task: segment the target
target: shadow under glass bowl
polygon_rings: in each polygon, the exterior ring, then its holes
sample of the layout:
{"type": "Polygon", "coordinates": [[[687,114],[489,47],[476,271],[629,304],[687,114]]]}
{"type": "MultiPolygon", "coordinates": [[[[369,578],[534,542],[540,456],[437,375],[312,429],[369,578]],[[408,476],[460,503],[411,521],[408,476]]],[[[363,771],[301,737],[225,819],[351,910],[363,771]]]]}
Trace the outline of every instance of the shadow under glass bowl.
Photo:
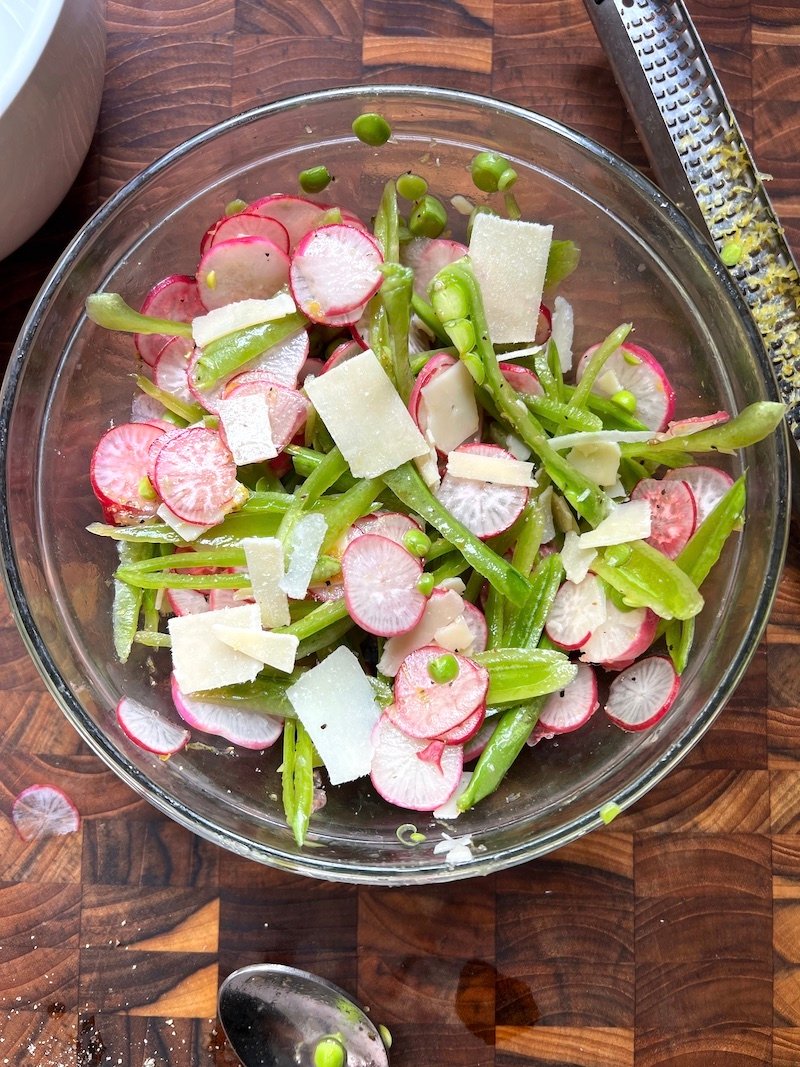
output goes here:
{"type": "MultiPolygon", "coordinates": [[[[598,714],[586,728],[524,752],[497,793],[451,824],[391,808],[374,795],[367,780],[330,790],[325,808],[313,817],[306,847],[298,850],[281,816],[278,748],[263,754],[228,750],[222,740],[205,737],[215,751],[189,748],[165,761],[136,747],[118,729],[113,709],[122,693],[169,710],[168,655],[137,647],[124,667],[113,656],[110,613],[114,546],[84,529],[100,515],[87,478],[92,448],[110,422],[128,419],[134,362],[131,338],[100,331],[82,313],[85,297],[98,289],[118,291],[135,307],[155,280],[172,273],[195,273],[200,236],[229,201],[297,190],[297,172],[323,161],[335,177],[329,198],[367,218],[374,212],[384,180],[412,168],[447,203],[457,194],[475,197],[468,162],[482,148],[509,156],[520,177],[514,189],[524,218],[554,223],[556,237],[575,239],[582,249],[581,267],[562,287],[575,309],[577,353],[622,321],[634,322],[636,339],[659,355],[676,387],[681,418],[722,408],[734,412],[753,400],[777,398],[772,373],[753,324],[726,274],[690,225],[660,192],[620,159],[577,133],[518,107],[451,91],[387,86],[322,92],[261,107],[217,126],[164,156],[109,200],[69,246],[43,288],[23,328],[6,377],[2,402],[2,547],[8,591],[21,633],[60,708],[93,750],[127,783],[176,821],[234,852],[285,869],[333,880],[367,883],[434,882],[485,873],[544,854],[601,825],[600,809],[611,801],[624,810],[662,778],[701,736],[733,692],[763,632],[783,562],[788,522],[787,438],[781,433],[729,460],[732,474],[748,468],[747,525],[731,542],[704,589],[708,605],[698,621],[695,647],[676,705],[655,728],[640,734],[622,733],[598,714]],[[379,150],[357,142],[350,129],[356,113],[375,110],[390,120],[394,138],[379,150]],[[452,867],[433,849],[445,834],[472,835],[472,862],[452,867]],[[396,831],[408,818],[427,838],[416,848],[401,844],[396,831]]],[[[463,236],[464,217],[451,211],[454,236],[463,236]]]]}

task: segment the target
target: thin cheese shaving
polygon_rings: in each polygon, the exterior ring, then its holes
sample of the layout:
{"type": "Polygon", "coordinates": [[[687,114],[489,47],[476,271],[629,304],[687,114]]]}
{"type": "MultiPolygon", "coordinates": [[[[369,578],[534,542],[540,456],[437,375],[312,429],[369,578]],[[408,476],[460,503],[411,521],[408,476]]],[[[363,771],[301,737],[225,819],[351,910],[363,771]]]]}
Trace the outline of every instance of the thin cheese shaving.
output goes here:
{"type": "Polygon", "coordinates": [[[163,502],[158,508],[156,514],[172,529],[185,541],[193,541],[210,527],[185,522],[173,513],[163,502]]]}
{"type": "Polygon", "coordinates": [[[296,653],[300,640],[294,635],[273,633],[263,630],[253,630],[217,623],[212,626],[212,631],[216,637],[231,648],[278,670],[289,673],[294,669],[296,653]]]}
{"type": "Polygon", "coordinates": [[[204,315],[195,317],[192,321],[192,334],[194,342],[200,348],[223,336],[248,327],[282,318],[296,311],[296,306],[289,293],[281,293],[267,300],[249,299],[233,302],[212,310],[204,315]]]}
{"type": "Polygon", "coordinates": [[[259,391],[251,393],[245,392],[236,393],[219,401],[219,416],[227,444],[237,466],[260,462],[273,458],[279,453],[273,441],[268,402],[266,392],[259,391]]]}
{"type": "Polygon", "coordinates": [[[619,544],[649,537],[651,532],[651,513],[650,504],[644,500],[633,500],[619,505],[593,530],[580,535],[581,548],[596,548],[619,544]]]}
{"type": "Polygon", "coordinates": [[[257,631],[261,629],[259,609],[255,603],[240,606],[169,618],[167,626],[170,634],[173,669],[180,690],[186,694],[254,680],[264,665],[260,660],[228,647],[214,632],[213,627],[218,624],[257,631]]]}
{"type": "Polygon", "coordinates": [[[447,467],[448,474],[453,477],[494,483],[504,485],[531,487],[537,485],[533,479],[533,463],[502,457],[481,455],[471,451],[453,451],[448,454],[447,467]]]}
{"type": "Polygon", "coordinates": [[[245,554],[252,592],[260,611],[262,625],[267,628],[289,625],[291,621],[287,594],[282,590],[280,584],[284,577],[285,564],[282,542],[276,538],[251,537],[243,539],[242,544],[245,554]]]}
{"type": "Polygon", "coordinates": [[[281,589],[292,599],[300,600],[305,598],[323,541],[327,532],[327,523],[320,513],[309,513],[298,520],[292,533],[290,544],[290,563],[280,584],[281,589]]]}

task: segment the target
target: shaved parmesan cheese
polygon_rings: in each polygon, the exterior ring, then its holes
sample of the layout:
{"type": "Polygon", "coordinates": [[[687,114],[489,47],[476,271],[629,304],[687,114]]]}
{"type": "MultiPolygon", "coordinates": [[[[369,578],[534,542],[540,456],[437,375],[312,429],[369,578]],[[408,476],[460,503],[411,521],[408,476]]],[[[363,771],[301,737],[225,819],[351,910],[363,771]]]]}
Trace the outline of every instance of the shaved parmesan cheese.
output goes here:
{"type": "Polygon", "coordinates": [[[292,634],[278,634],[263,630],[253,630],[217,623],[211,627],[214,635],[231,648],[279,670],[289,673],[293,670],[299,639],[292,634]]]}
{"type": "Polygon", "coordinates": [[[480,285],[490,337],[493,343],[517,343],[531,341],[535,336],[553,227],[524,221],[511,220],[481,212],[475,217],[470,240],[469,251],[476,277],[480,285]]]}
{"type": "Polygon", "coordinates": [[[478,409],[475,397],[472,378],[464,363],[459,361],[435,376],[421,391],[421,411],[427,423],[427,434],[442,452],[451,452],[478,432],[480,424],[478,409]]]}
{"type": "Polygon", "coordinates": [[[551,485],[546,487],[544,491],[538,496],[538,505],[542,512],[543,526],[541,537],[542,544],[546,544],[554,538],[556,533],[555,528],[552,505],[553,495],[553,487],[551,485]]]}
{"type": "Polygon", "coordinates": [[[218,624],[257,631],[261,629],[259,608],[255,603],[241,606],[173,617],[168,620],[168,629],[171,637],[173,670],[180,690],[186,694],[254,680],[264,664],[260,660],[233,649],[221,641],[212,628],[218,624]]]}
{"type": "Polygon", "coordinates": [[[316,562],[327,531],[327,524],[323,516],[318,513],[309,513],[301,518],[294,527],[290,543],[290,561],[286,572],[280,583],[280,588],[292,599],[303,599],[306,595],[316,562]]]}
{"type": "Polygon", "coordinates": [[[269,628],[287,625],[291,622],[287,595],[279,586],[284,577],[285,563],[282,543],[276,538],[251,537],[243,539],[242,543],[245,553],[247,568],[253,595],[260,610],[261,622],[263,626],[269,628]]]}
{"type": "Polygon", "coordinates": [[[564,568],[566,579],[576,584],[580,583],[586,575],[597,554],[596,549],[590,547],[586,547],[581,544],[581,538],[573,531],[568,531],[565,535],[564,542],[561,552],[561,557],[564,568]]]}
{"type": "Polygon", "coordinates": [[[651,532],[651,510],[649,502],[644,500],[634,500],[619,505],[593,530],[581,535],[580,540],[582,548],[594,548],[608,546],[649,537],[651,532]]]}
{"type": "Polygon", "coordinates": [[[553,305],[551,327],[551,339],[556,346],[562,373],[566,374],[571,370],[573,358],[574,315],[572,305],[561,296],[556,296],[553,305]]]}
{"type": "Polygon", "coordinates": [[[434,635],[434,643],[452,652],[468,652],[474,642],[474,636],[462,614],[461,616],[450,623],[438,629],[434,635]]]}
{"type": "Polygon", "coordinates": [[[448,454],[447,465],[448,474],[457,478],[489,482],[496,484],[529,487],[535,486],[532,463],[502,457],[481,455],[471,451],[453,451],[448,454]]]}
{"type": "Polygon", "coordinates": [[[621,453],[619,443],[611,441],[575,445],[570,451],[566,457],[571,466],[594,481],[601,486],[612,486],[617,483],[621,453]]]}
{"type": "Polygon", "coordinates": [[[637,443],[649,441],[654,438],[654,432],[649,430],[637,431],[605,430],[579,432],[551,437],[549,444],[558,451],[563,451],[579,445],[597,444],[611,441],[617,443],[637,443]]]}
{"type": "Polygon", "coordinates": [[[377,666],[379,671],[387,677],[394,677],[403,661],[410,653],[431,643],[437,631],[451,623],[462,615],[464,606],[462,598],[456,591],[447,591],[443,594],[431,596],[426,604],[420,621],[407,633],[388,638],[385,643],[382,656],[377,666]]]}
{"type": "Polygon", "coordinates": [[[210,527],[185,522],[177,516],[168,508],[166,504],[161,504],[157,510],[156,514],[161,518],[163,522],[176,532],[184,541],[193,541],[201,534],[210,528],[210,527]]]}
{"type": "Polygon", "coordinates": [[[324,374],[306,382],[305,388],[308,396],[347,462],[355,478],[373,478],[397,467],[406,461],[426,454],[429,447],[372,350],[367,349],[324,374]]]}
{"type": "Polygon", "coordinates": [[[611,397],[623,389],[621,382],[613,369],[610,368],[603,371],[597,378],[594,384],[597,391],[606,396],[611,397]]]}
{"type": "Polygon", "coordinates": [[[465,792],[473,774],[473,771],[463,771],[456,789],[453,794],[446,803],[434,810],[432,814],[435,818],[450,821],[456,818],[461,814],[461,810],[457,807],[457,802],[461,795],[465,792]]]}
{"type": "Polygon", "coordinates": [[[505,447],[517,460],[528,460],[532,453],[531,449],[527,445],[514,435],[510,433],[505,437],[505,447]]]}
{"type": "Polygon", "coordinates": [[[425,455],[415,457],[413,461],[416,468],[427,486],[435,491],[439,488],[441,481],[438,465],[436,459],[436,452],[434,446],[429,446],[425,455]]]}
{"type": "Polygon", "coordinates": [[[443,840],[434,846],[433,851],[434,855],[445,854],[445,861],[449,866],[453,866],[471,861],[473,857],[471,848],[472,842],[472,835],[468,834],[458,838],[450,838],[448,834],[443,834],[443,840]]]}
{"type": "Polygon", "coordinates": [[[218,338],[247,327],[282,318],[296,311],[296,306],[289,293],[281,293],[267,300],[249,299],[230,303],[197,317],[192,320],[192,335],[195,344],[201,348],[218,338]]]}
{"type": "Polygon", "coordinates": [[[240,392],[219,401],[218,410],[226,442],[237,466],[259,462],[276,457],[279,452],[273,442],[268,403],[266,391],[252,393],[240,392]]]}
{"type": "Polygon", "coordinates": [[[361,777],[369,773],[373,754],[372,735],[381,713],[374,698],[372,686],[354,654],[341,646],[287,689],[287,696],[325,765],[331,784],[335,785],[361,777]]]}

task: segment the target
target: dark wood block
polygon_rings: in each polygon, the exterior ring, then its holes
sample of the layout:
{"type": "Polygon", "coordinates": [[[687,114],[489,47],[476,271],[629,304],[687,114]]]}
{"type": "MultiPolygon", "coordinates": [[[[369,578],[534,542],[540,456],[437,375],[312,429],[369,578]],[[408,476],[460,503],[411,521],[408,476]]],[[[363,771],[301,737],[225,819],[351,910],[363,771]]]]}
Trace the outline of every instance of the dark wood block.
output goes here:
{"type": "Polygon", "coordinates": [[[340,36],[285,35],[278,37],[262,37],[246,35],[235,38],[233,47],[232,108],[236,112],[298,93],[308,92],[316,88],[331,88],[342,84],[340,71],[360,69],[361,53],[360,43],[340,36]]]}
{"type": "Polygon", "coordinates": [[[364,0],[364,35],[396,36],[461,37],[484,36],[491,38],[493,27],[492,4],[453,0],[443,0],[433,5],[421,0],[364,0]]]}
{"type": "Polygon", "coordinates": [[[80,955],[80,997],[82,1009],[99,1014],[125,1012],[130,1014],[165,1018],[212,1018],[216,1010],[216,996],[219,977],[216,953],[202,953],[127,951],[122,947],[109,946],[104,948],[82,948],[80,955]]]}
{"type": "Polygon", "coordinates": [[[671,1031],[644,1034],[636,1040],[636,1067],[691,1067],[703,1063],[713,1063],[715,1067],[759,1067],[771,1063],[771,1034],[768,1028],[760,1029],[715,1029],[711,1032],[677,1035],[671,1031]]]}
{"type": "MultiPolygon", "coordinates": [[[[328,37],[333,36],[354,40],[361,37],[363,21],[363,0],[345,0],[331,5],[320,0],[235,0],[236,14],[235,23],[237,36],[258,35],[277,37],[307,36],[328,37]]],[[[340,84],[346,84],[346,78],[340,84]]]]}
{"type": "Polygon", "coordinates": [[[501,1026],[497,1031],[495,1067],[518,1067],[523,1064],[533,1067],[634,1067],[633,1031],[629,1029],[604,1027],[564,1027],[560,1026],[528,1027],[501,1026]]]}
{"type": "Polygon", "coordinates": [[[772,1022],[772,961],[722,960],[709,958],[704,961],[636,963],[636,1027],[638,1032],[657,1030],[666,1033],[681,1033],[726,1027],[733,1028],[769,1027],[772,1022]]]}
{"type": "Polygon", "coordinates": [[[92,820],[85,825],[83,832],[83,856],[84,882],[91,884],[189,887],[204,888],[217,886],[220,849],[164,817],[160,817],[150,808],[149,819],[123,820],[117,818],[92,820]]]}
{"type": "Polygon", "coordinates": [[[772,1067],[794,1067],[800,1060],[800,1028],[780,1027],[773,1028],[772,1049],[772,1067]]]}
{"type": "Polygon", "coordinates": [[[689,832],[734,833],[759,833],[767,831],[770,825],[770,784],[768,772],[759,770],[725,771],[678,767],[663,781],[656,786],[615,824],[621,829],[637,830],[646,833],[689,832]]]}
{"type": "Polygon", "coordinates": [[[81,947],[94,949],[109,947],[126,951],[131,949],[176,952],[216,952],[218,947],[219,921],[219,900],[215,889],[162,887],[88,885],[83,888],[81,931],[81,947]]]}
{"type": "Polygon", "coordinates": [[[109,33],[151,33],[158,30],[184,32],[195,34],[212,33],[226,33],[233,30],[237,0],[170,0],[155,7],[144,5],[133,0],[107,0],[107,22],[109,33]]]}

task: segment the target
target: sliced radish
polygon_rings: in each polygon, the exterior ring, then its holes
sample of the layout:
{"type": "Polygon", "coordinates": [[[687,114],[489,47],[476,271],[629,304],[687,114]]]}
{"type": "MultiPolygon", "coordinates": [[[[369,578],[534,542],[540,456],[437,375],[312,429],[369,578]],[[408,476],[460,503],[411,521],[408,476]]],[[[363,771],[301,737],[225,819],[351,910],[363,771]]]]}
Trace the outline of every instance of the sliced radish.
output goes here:
{"type": "Polygon", "coordinates": [[[321,205],[305,198],[282,194],[272,194],[252,202],[248,208],[248,212],[269,217],[281,223],[288,233],[291,250],[297,245],[301,238],[318,225],[328,209],[328,205],[321,205]]]}
{"type": "Polygon", "coordinates": [[[237,489],[236,466],[229,451],[217,432],[201,427],[190,427],[170,437],[159,451],[155,459],[153,473],[156,490],[169,509],[184,522],[200,525],[214,525],[222,521],[233,502],[237,489]]]}
{"type": "Polygon", "coordinates": [[[201,258],[197,273],[198,289],[204,307],[209,310],[221,307],[227,304],[248,299],[267,299],[273,296],[286,284],[289,274],[289,259],[287,254],[273,242],[266,238],[254,236],[233,239],[214,244],[201,258]]]}
{"type": "Polygon", "coordinates": [[[688,436],[721,424],[731,420],[728,411],[720,410],[716,412],[701,416],[694,416],[670,422],[668,427],[658,439],[665,439],[688,436]]]}
{"type": "Polygon", "coordinates": [[[373,737],[374,748],[370,773],[373,786],[381,797],[390,803],[411,810],[432,811],[444,804],[453,794],[459,783],[463,767],[463,754],[460,746],[445,745],[438,764],[421,759],[419,754],[428,748],[430,742],[411,739],[395,726],[388,715],[383,715],[376,726],[373,737]]]}
{"type": "Polygon", "coordinates": [[[297,246],[291,260],[290,283],[293,296],[299,307],[312,321],[340,325],[357,321],[365,304],[380,287],[383,277],[379,269],[384,259],[377,242],[365,232],[344,224],[334,224],[320,227],[306,235],[297,246]]]}
{"type": "MultiPolygon", "coordinates": [[[[172,275],[157,283],[145,297],[141,307],[142,314],[187,323],[197,316],[205,313],[206,309],[201,300],[196,279],[190,276],[172,275]]],[[[145,363],[152,366],[157,356],[166,343],[171,339],[168,335],[158,335],[136,334],[134,339],[137,350],[145,363]]]]}
{"type": "Polygon", "coordinates": [[[486,707],[483,703],[475,712],[453,728],[442,733],[439,739],[447,744],[463,744],[469,741],[476,735],[483,725],[486,714],[486,707]]]}
{"type": "Polygon", "coordinates": [[[94,450],[90,465],[90,480],[94,493],[103,505],[115,510],[122,510],[144,516],[154,515],[159,502],[141,494],[143,479],[147,477],[150,449],[154,442],[164,437],[164,430],[149,423],[124,423],[108,430],[100,439],[94,450]]]}
{"type": "Polygon", "coordinates": [[[441,683],[433,681],[428,669],[430,663],[443,655],[440,646],[429,645],[415,651],[406,657],[397,674],[394,689],[395,703],[388,711],[396,725],[412,738],[442,738],[456,727],[466,723],[477,712],[485,709],[485,700],[489,682],[488,671],[464,656],[452,653],[458,665],[458,673],[452,681],[441,683]]]}
{"type": "MultiPolygon", "coordinates": [[[[504,532],[519,518],[528,500],[528,489],[521,486],[509,486],[472,479],[457,478],[446,472],[436,495],[453,516],[479,538],[486,539],[504,532]]],[[[512,454],[499,446],[486,444],[467,444],[459,447],[455,452],[473,452],[480,455],[514,460],[512,454]]]]}
{"type": "Polygon", "coordinates": [[[655,638],[658,618],[649,608],[639,608],[628,610],[620,610],[611,599],[606,599],[606,620],[595,628],[588,641],[583,644],[580,656],[581,661],[600,665],[613,670],[623,669],[649,648],[655,638]]]}
{"type": "MultiPolygon", "coordinates": [[[[210,609],[209,601],[202,591],[185,588],[166,590],[166,598],[170,609],[174,615],[179,616],[202,613],[210,609]]],[[[188,573],[182,569],[181,573],[188,573]]]]}
{"type": "Polygon", "coordinates": [[[464,619],[473,636],[472,653],[478,653],[486,650],[488,639],[488,629],[485,617],[482,611],[468,601],[464,601],[463,610],[464,619]]]}
{"type": "Polygon", "coordinates": [[[210,610],[218,610],[233,607],[237,607],[243,604],[251,603],[255,603],[254,598],[247,596],[240,596],[238,590],[218,588],[210,590],[209,594],[208,603],[210,610]]]}
{"type": "Polygon", "coordinates": [[[377,512],[359,519],[354,525],[356,532],[360,534],[375,534],[389,539],[404,547],[403,538],[408,532],[419,532],[422,528],[419,522],[407,515],[395,512],[377,512]]]}
{"type": "Polygon", "coordinates": [[[534,340],[534,344],[539,345],[543,345],[549,340],[552,330],[552,314],[550,308],[541,301],[539,309],[539,316],[534,340]]]}
{"type": "Polygon", "coordinates": [[[247,236],[265,237],[287,254],[290,249],[289,235],[284,225],[276,219],[250,211],[243,211],[219,220],[208,230],[201,243],[201,255],[210,248],[226,240],[247,236]]]}
{"type": "Polygon", "coordinates": [[[340,364],[357,355],[364,350],[364,346],[353,340],[351,341],[344,341],[337,345],[323,365],[321,373],[325,373],[333,369],[340,364]]]}
{"type": "Polygon", "coordinates": [[[425,364],[418,374],[408,402],[409,411],[417,424],[424,433],[425,427],[420,425],[420,405],[422,397],[422,391],[433,379],[444,371],[455,365],[456,361],[450,354],[440,352],[433,355],[425,364]]]}
{"type": "Polygon", "coordinates": [[[549,612],[545,628],[548,637],[562,649],[573,650],[583,647],[597,628],[603,624],[607,616],[607,600],[603,584],[594,574],[588,573],[580,582],[564,581],[559,589],[549,612]]]}
{"type": "Polygon", "coordinates": [[[370,316],[367,312],[368,302],[365,304],[361,314],[357,320],[349,324],[350,331],[354,341],[364,350],[370,347],[369,337],[370,333],[370,316]]]}
{"type": "Polygon", "coordinates": [[[281,736],[283,725],[282,720],[268,714],[205,700],[199,700],[182,693],[173,674],[172,683],[172,696],[176,709],[183,720],[192,727],[203,732],[222,737],[243,748],[258,750],[270,747],[281,736]]]}
{"type": "Polygon", "coordinates": [[[651,656],[637,662],[630,666],[615,678],[610,687],[607,701],[604,709],[609,719],[625,731],[640,731],[653,726],[668,712],[679,692],[680,679],[668,657],[662,656],[651,656]]]}
{"type": "Polygon", "coordinates": [[[651,511],[651,532],[645,541],[671,559],[675,558],[685,546],[696,526],[696,509],[695,498],[689,486],[682,480],[645,478],[638,482],[631,494],[631,500],[644,500],[649,504],[651,511]]]}
{"type": "Polygon", "coordinates": [[[117,720],[121,728],[131,741],[147,751],[160,755],[170,755],[184,748],[191,736],[188,730],[166,719],[158,710],[148,707],[129,697],[123,697],[119,702],[116,709],[117,720]]]}
{"type": "Polygon", "coordinates": [[[162,403],[145,393],[137,392],[132,400],[130,422],[134,423],[141,422],[150,422],[156,426],[166,411],[162,403]]]}
{"type": "MultiPolygon", "coordinates": [[[[638,345],[626,342],[605,363],[601,376],[610,372],[614,375],[621,389],[629,391],[636,399],[636,418],[649,429],[662,430],[667,427],[675,408],[675,392],[662,366],[648,350],[638,345]]],[[[576,372],[576,377],[579,382],[587,362],[598,346],[596,345],[588,349],[580,359],[576,372]]]]}
{"type": "Polygon", "coordinates": [[[555,734],[571,732],[581,727],[588,721],[599,706],[598,699],[597,679],[594,670],[588,664],[579,663],[576,677],[562,690],[550,694],[543,705],[537,725],[543,733],[555,734]]]}
{"type": "Polygon", "coordinates": [[[429,742],[423,750],[417,753],[417,757],[422,760],[433,764],[440,768],[441,762],[445,749],[445,742],[441,740],[434,740],[429,742]]]}
{"type": "Polygon", "coordinates": [[[466,742],[463,747],[463,752],[464,762],[467,763],[478,758],[488,743],[497,726],[497,718],[485,719],[482,725],[475,735],[466,742]]]}
{"type": "Polygon", "coordinates": [[[696,465],[670,470],[664,475],[664,480],[677,480],[687,484],[693,495],[696,507],[695,528],[703,521],[734,483],[730,474],[718,468],[704,465],[696,465]]]}
{"type": "Polygon", "coordinates": [[[528,369],[508,362],[500,362],[499,367],[505,379],[517,392],[527,395],[543,395],[543,389],[536,375],[528,369]]]}
{"type": "Polygon", "coordinates": [[[465,605],[459,594],[451,590],[434,589],[426,604],[418,624],[405,634],[391,638],[386,641],[378,667],[381,673],[389,677],[394,677],[405,659],[411,652],[434,643],[434,636],[438,630],[451,623],[463,614],[465,605]]]}
{"type": "Polygon", "coordinates": [[[206,410],[214,414],[219,414],[219,402],[229,387],[236,381],[239,385],[252,380],[266,380],[292,389],[296,387],[300,369],[306,360],[309,348],[309,340],[306,331],[301,332],[273,346],[232,374],[220,379],[207,389],[200,389],[195,378],[195,370],[202,353],[198,348],[189,360],[188,383],[193,399],[206,410]]]}
{"type": "Polygon", "coordinates": [[[389,637],[409,631],[420,621],[427,599],[416,587],[422,571],[422,562],[390,538],[374,534],[364,534],[350,543],[342,558],[342,572],[348,611],[355,622],[369,633],[389,637]]]}
{"type": "Polygon", "coordinates": [[[11,812],[12,821],[20,837],[27,842],[42,838],[64,835],[78,831],[80,825],[80,816],[75,805],[69,796],[61,789],[51,785],[35,784],[23,790],[14,800],[11,812]]]}
{"type": "Polygon", "coordinates": [[[443,268],[468,254],[468,248],[461,243],[443,238],[414,238],[402,246],[402,262],[414,270],[414,293],[428,301],[428,288],[435,275],[443,268]]]}
{"type": "Polygon", "coordinates": [[[153,380],[159,388],[186,403],[193,403],[194,399],[188,383],[189,359],[194,350],[194,346],[190,339],[177,337],[167,342],[157,357],[153,369],[153,380]]]}
{"type": "Polygon", "coordinates": [[[302,387],[307,377],[315,377],[324,372],[324,364],[322,360],[315,357],[309,357],[304,362],[298,375],[298,386],[302,387]]]}
{"type": "Polygon", "coordinates": [[[250,372],[231,379],[225,391],[225,399],[246,395],[263,394],[267,403],[272,441],[278,452],[282,451],[302,428],[305,423],[310,407],[309,401],[297,390],[280,385],[260,376],[259,372],[250,372]]]}

